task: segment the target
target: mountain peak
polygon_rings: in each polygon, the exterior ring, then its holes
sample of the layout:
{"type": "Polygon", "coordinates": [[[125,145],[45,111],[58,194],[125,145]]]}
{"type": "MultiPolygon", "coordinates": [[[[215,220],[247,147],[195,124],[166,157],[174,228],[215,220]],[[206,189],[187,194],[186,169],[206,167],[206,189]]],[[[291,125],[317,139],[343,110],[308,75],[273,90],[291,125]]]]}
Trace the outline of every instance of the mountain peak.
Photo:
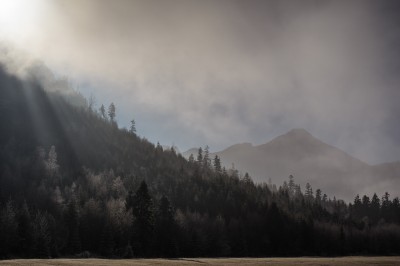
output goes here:
{"type": "Polygon", "coordinates": [[[269,142],[265,144],[261,145],[262,146],[273,144],[286,145],[293,145],[294,143],[298,144],[307,145],[311,144],[321,143],[321,141],[313,136],[313,135],[304,129],[302,128],[295,128],[284,134],[277,137],[269,142]]]}
{"type": "Polygon", "coordinates": [[[312,137],[312,136],[309,132],[302,128],[296,128],[289,131],[289,132],[284,135],[299,137],[312,137]]]}

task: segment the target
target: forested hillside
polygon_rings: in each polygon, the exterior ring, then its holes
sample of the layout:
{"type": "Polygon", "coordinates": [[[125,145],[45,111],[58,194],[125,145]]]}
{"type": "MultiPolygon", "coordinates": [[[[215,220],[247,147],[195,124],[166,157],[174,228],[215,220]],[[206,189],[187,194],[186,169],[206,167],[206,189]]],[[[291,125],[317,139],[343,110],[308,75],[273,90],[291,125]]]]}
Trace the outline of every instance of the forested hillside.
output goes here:
{"type": "Polygon", "coordinates": [[[59,257],[72,256],[81,257],[98,256],[119,258],[123,257],[274,256],[377,254],[400,254],[400,207],[398,198],[391,200],[388,194],[381,197],[355,196],[354,203],[348,204],[307,185],[303,192],[292,175],[283,185],[255,184],[248,174],[241,176],[236,170],[222,168],[219,157],[210,158],[207,148],[188,160],[171,149],[164,150],[159,144],[155,145],[136,134],[135,130],[118,129],[115,118],[117,106],[107,103],[97,111],[90,105],[80,107],[69,103],[56,91],[46,93],[35,79],[21,80],[0,70],[0,258],[21,257],[59,257]]]}
{"type": "MultiPolygon", "coordinates": [[[[229,167],[233,164],[238,171],[248,172],[257,182],[266,182],[270,179],[277,183],[282,183],[291,174],[295,174],[297,182],[304,187],[308,182],[330,194],[343,199],[352,200],[357,193],[370,194],[376,193],[381,194],[387,192],[399,197],[400,185],[400,163],[396,162],[377,165],[369,165],[339,149],[323,142],[303,129],[293,129],[288,132],[275,138],[264,144],[254,146],[249,143],[236,144],[213,154],[220,156],[222,164],[229,167]]],[[[197,154],[194,148],[182,154],[187,158],[192,154],[197,154]]]]}

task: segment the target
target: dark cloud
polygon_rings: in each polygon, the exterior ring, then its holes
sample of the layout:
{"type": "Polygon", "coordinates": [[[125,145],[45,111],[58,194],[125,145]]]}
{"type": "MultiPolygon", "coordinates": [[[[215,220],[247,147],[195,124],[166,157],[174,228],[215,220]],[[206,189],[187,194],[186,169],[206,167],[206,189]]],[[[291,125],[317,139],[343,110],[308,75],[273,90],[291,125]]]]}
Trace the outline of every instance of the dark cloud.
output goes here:
{"type": "Polygon", "coordinates": [[[119,122],[127,125],[132,115],[136,115],[138,131],[152,140],[168,144],[174,143],[182,149],[207,144],[216,150],[237,142],[250,141],[256,144],[262,143],[292,128],[303,127],[330,144],[335,145],[364,160],[373,163],[400,159],[398,107],[399,91],[400,52],[399,1],[174,1],[49,1],[47,10],[27,49],[34,55],[41,58],[57,71],[65,72],[77,79],[91,84],[90,88],[82,85],[82,91],[96,93],[99,102],[115,101],[120,109],[119,122]]]}

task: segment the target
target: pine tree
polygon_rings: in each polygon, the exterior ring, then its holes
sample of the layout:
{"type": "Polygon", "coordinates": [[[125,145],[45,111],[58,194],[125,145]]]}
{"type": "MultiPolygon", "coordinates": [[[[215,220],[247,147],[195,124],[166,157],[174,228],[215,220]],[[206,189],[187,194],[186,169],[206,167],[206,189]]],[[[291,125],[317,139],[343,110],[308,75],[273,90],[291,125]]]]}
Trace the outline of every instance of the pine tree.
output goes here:
{"type": "Polygon", "coordinates": [[[370,214],[370,198],[368,196],[364,195],[362,198],[362,207],[360,213],[360,217],[368,216],[371,217],[370,214]]]}
{"type": "Polygon", "coordinates": [[[143,180],[140,186],[135,195],[129,194],[126,202],[128,208],[132,208],[132,212],[134,217],[133,228],[133,237],[132,242],[134,250],[137,255],[142,256],[151,254],[151,247],[153,239],[154,229],[154,213],[153,202],[148,190],[147,183],[143,180]]]}
{"type": "Polygon", "coordinates": [[[48,154],[48,158],[45,163],[47,169],[50,176],[55,176],[53,175],[57,174],[59,167],[57,160],[57,155],[56,150],[54,145],[52,145],[50,149],[48,154]]]}
{"type": "Polygon", "coordinates": [[[79,235],[79,219],[78,212],[75,200],[71,200],[68,205],[65,219],[67,224],[68,230],[68,237],[67,244],[70,254],[75,254],[80,252],[81,250],[81,245],[79,235]]]}
{"type": "Polygon", "coordinates": [[[305,194],[307,200],[311,201],[313,198],[313,191],[311,185],[308,183],[306,183],[306,187],[305,194]]]}
{"type": "Polygon", "coordinates": [[[101,116],[103,119],[107,119],[105,111],[105,108],[103,104],[102,104],[100,108],[99,109],[101,116]]]}
{"type": "Polygon", "coordinates": [[[214,168],[217,173],[221,173],[222,169],[221,168],[221,162],[219,157],[217,156],[219,155],[215,155],[214,162],[214,168]]]}
{"type": "Polygon", "coordinates": [[[317,204],[321,204],[322,200],[322,193],[321,189],[317,189],[315,195],[315,201],[317,204]]]}
{"type": "Polygon", "coordinates": [[[33,243],[34,236],[33,235],[33,229],[32,220],[27,203],[24,200],[24,202],[21,209],[20,210],[18,218],[18,230],[19,244],[18,244],[20,251],[20,253],[29,256],[31,255],[33,243]]]}
{"type": "Polygon", "coordinates": [[[209,147],[207,144],[204,150],[203,166],[206,169],[210,167],[211,163],[211,161],[209,155],[209,147]]]}
{"type": "Polygon", "coordinates": [[[249,174],[246,172],[244,176],[243,180],[245,184],[252,184],[253,182],[249,174]]]}
{"type": "Polygon", "coordinates": [[[362,212],[362,204],[361,200],[359,196],[359,194],[357,194],[354,200],[353,207],[353,215],[357,218],[361,218],[362,212]]]}
{"type": "Polygon", "coordinates": [[[199,164],[201,165],[203,161],[203,151],[201,147],[200,147],[198,151],[197,160],[198,164],[199,164]]]}
{"type": "Polygon", "coordinates": [[[3,209],[0,209],[0,257],[10,256],[11,254],[15,254],[18,242],[17,236],[18,230],[18,226],[16,214],[13,201],[10,199],[6,204],[3,209]]]}
{"type": "Polygon", "coordinates": [[[111,103],[108,109],[108,114],[111,122],[115,122],[114,121],[116,114],[116,108],[114,104],[115,103],[111,103]]]}
{"type": "Polygon", "coordinates": [[[373,224],[374,223],[378,222],[380,211],[380,206],[381,208],[380,201],[380,200],[376,193],[375,192],[371,200],[370,209],[370,216],[372,220],[373,224]]]}
{"type": "Polygon", "coordinates": [[[164,195],[161,199],[157,213],[155,225],[155,229],[157,242],[157,246],[159,253],[162,257],[175,257],[177,254],[177,229],[178,227],[174,218],[174,211],[168,199],[164,195]]]}
{"type": "Polygon", "coordinates": [[[49,225],[48,220],[45,214],[39,211],[35,214],[35,218],[33,222],[33,228],[35,243],[35,256],[38,257],[49,258],[51,254],[50,255],[50,251],[51,235],[49,229],[49,225]]]}
{"type": "Polygon", "coordinates": [[[129,132],[133,134],[136,134],[136,126],[135,121],[133,118],[131,121],[131,124],[129,132]]]}
{"type": "Polygon", "coordinates": [[[292,198],[294,196],[295,192],[295,186],[294,179],[293,175],[290,175],[289,178],[288,186],[289,194],[292,198]]]}
{"type": "Polygon", "coordinates": [[[392,203],[390,200],[390,196],[388,192],[384,192],[386,193],[382,196],[381,205],[381,214],[380,216],[387,221],[389,221],[391,218],[391,207],[392,203]]]}
{"type": "Polygon", "coordinates": [[[322,200],[325,204],[328,200],[328,198],[327,194],[324,193],[323,198],[322,196],[322,200]]]}

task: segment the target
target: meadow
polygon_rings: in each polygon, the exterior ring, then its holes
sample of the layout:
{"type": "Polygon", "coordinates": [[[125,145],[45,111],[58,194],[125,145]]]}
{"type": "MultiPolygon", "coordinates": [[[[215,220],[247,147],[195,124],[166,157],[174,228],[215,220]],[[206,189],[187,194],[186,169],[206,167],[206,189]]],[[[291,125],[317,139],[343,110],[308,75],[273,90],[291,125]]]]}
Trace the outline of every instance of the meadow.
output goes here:
{"type": "Polygon", "coordinates": [[[78,266],[97,265],[101,266],[124,265],[140,266],[155,265],[177,265],[181,266],[204,265],[219,265],[226,266],[233,265],[256,266],[262,265],[291,266],[301,265],[302,266],[356,266],[381,265],[383,266],[400,265],[400,257],[347,257],[325,258],[301,257],[299,258],[191,258],[169,259],[125,259],[121,260],[99,259],[26,259],[8,260],[0,261],[0,265],[20,265],[39,266],[56,265],[65,266],[74,265],[78,266]]]}

